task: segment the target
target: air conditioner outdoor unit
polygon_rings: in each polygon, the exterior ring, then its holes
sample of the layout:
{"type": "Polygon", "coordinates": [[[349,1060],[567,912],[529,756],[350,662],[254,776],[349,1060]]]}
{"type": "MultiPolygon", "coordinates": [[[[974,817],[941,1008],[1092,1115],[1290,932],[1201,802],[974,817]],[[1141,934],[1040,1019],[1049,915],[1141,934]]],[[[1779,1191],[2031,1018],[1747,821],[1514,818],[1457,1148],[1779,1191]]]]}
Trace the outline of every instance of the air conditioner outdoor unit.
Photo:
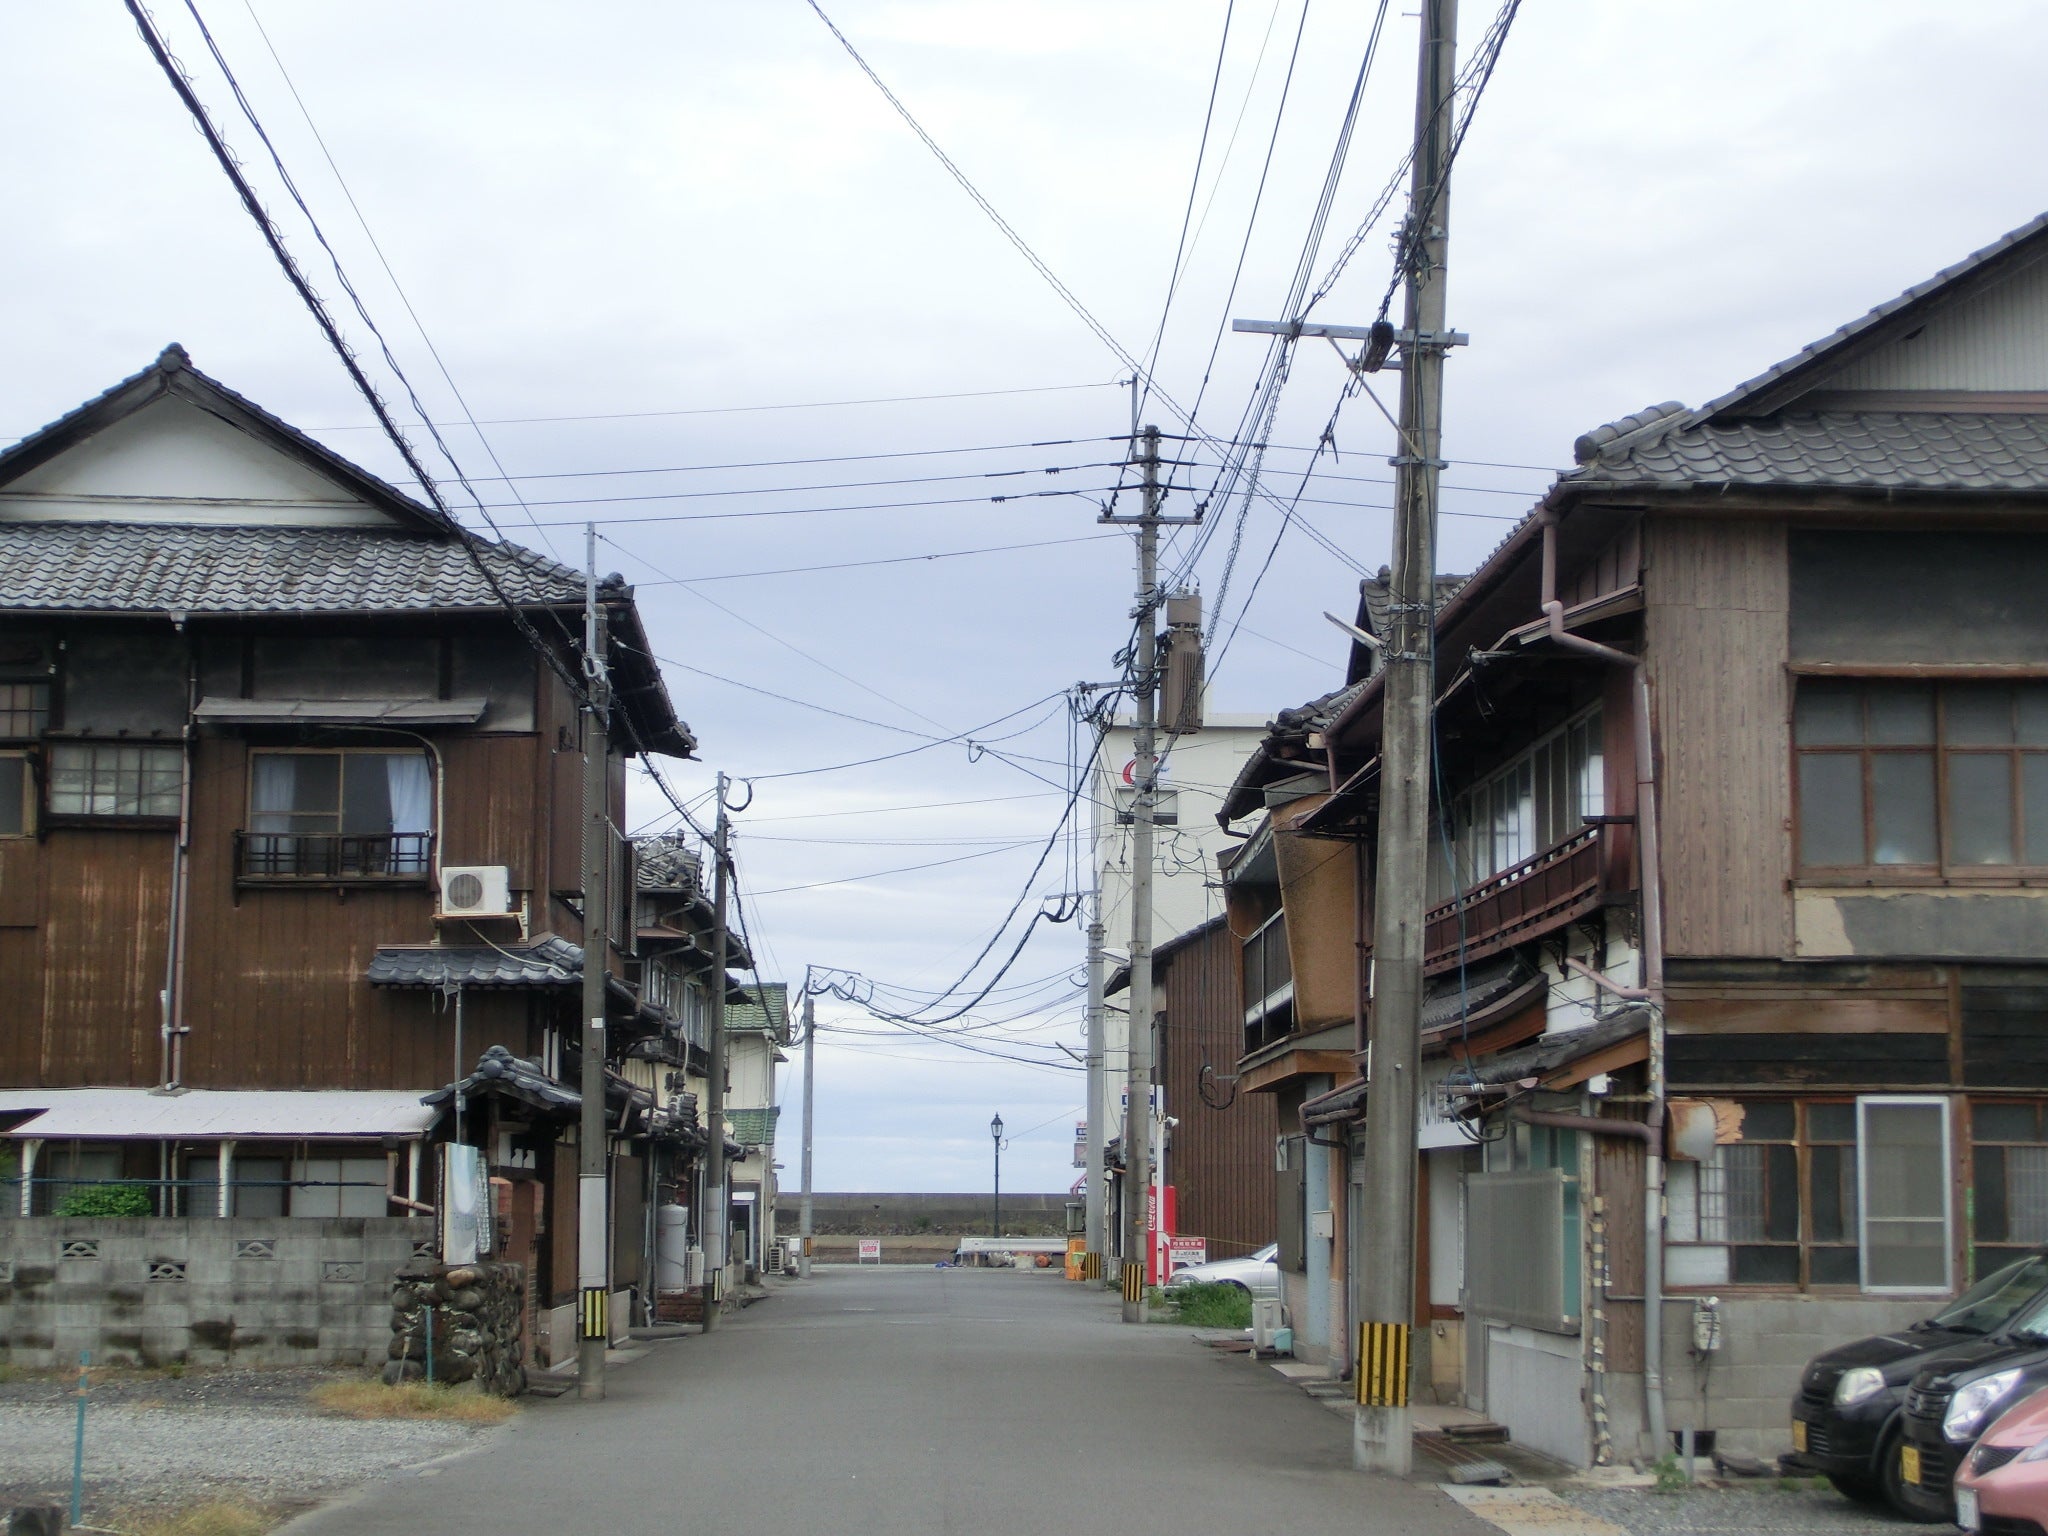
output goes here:
{"type": "Polygon", "coordinates": [[[1274,1335],[1286,1326],[1283,1302],[1273,1299],[1256,1299],[1253,1304],[1253,1339],[1256,1349],[1269,1350],[1274,1347],[1274,1335]]]}
{"type": "Polygon", "coordinates": [[[509,868],[505,866],[447,866],[440,871],[440,916],[461,918],[511,917],[518,915],[512,905],[509,868]]]}
{"type": "Polygon", "coordinates": [[[692,1247],[686,1251],[684,1267],[684,1286],[690,1289],[704,1284],[705,1261],[704,1252],[701,1247],[692,1247]]]}

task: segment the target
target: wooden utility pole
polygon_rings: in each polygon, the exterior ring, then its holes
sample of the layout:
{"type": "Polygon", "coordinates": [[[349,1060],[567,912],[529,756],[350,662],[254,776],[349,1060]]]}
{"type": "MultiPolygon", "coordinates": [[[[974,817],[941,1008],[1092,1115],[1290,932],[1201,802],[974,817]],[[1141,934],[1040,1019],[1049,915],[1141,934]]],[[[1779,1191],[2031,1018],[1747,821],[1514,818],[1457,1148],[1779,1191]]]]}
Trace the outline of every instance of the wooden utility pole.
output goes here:
{"type": "Polygon", "coordinates": [[[606,984],[608,973],[608,858],[610,835],[608,718],[609,690],[604,648],[606,625],[596,597],[596,528],[586,527],[586,589],[583,669],[585,693],[583,803],[583,901],[578,1233],[579,1337],[578,1368],[580,1399],[599,1400],[605,1396],[605,1356],[608,1338],[609,1258],[608,1136],[606,1118],[606,984]]]}
{"type": "Polygon", "coordinates": [[[1416,1295],[1416,1132],[1430,803],[1435,534],[1441,445],[1442,366],[1451,338],[1445,327],[1449,157],[1452,139],[1456,0],[1422,0],[1416,147],[1408,215],[1399,247],[1405,263],[1405,332],[1397,333],[1402,359],[1390,625],[1384,652],[1383,730],[1368,1066],[1366,1149],[1361,1220],[1351,1242],[1360,1312],[1354,1462],[1359,1469],[1405,1477],[1411,1469],[1410,1346],[1416,1295]]]}
{"type": "Polygon", "coordinates": [[[717,1327],[724,1289],[729,1205],[725,1156],[726,997],[728,953],[729,825],[727,803],[728,778],[721,772],[717,778],[718,810],[714,842],[714,929],[707,1104],[708,1145],[706,1155],[705,1210],[700,1217],[706,1267],[703,1324],[706,1333],[717,1327]]]}
{"type": "Polygon", "coordinates": [[[799,1276],[804,1279],[811,1278],[814,1209],[813,1187],[814,1070],[816,1025],[815,1016],[815,995],[811,989],[811,973],[807,966],[805,980],[803,1060],[803,1093],[804,1103],[802,1127],[800,1233],[799,1276]]]}

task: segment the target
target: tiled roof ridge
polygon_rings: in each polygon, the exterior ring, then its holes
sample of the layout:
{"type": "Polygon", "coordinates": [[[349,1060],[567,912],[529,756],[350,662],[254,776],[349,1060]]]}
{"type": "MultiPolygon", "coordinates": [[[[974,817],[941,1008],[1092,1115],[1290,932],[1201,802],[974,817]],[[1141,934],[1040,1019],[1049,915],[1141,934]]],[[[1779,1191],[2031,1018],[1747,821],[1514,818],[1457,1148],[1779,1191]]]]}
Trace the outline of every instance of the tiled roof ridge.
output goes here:
{"type": "Polygon", "coordinates": [[[1895,316],[2000,259],[2018,247],[2048,231],[2048,212],[2044,212],[1874,307],[1699,408],[1694,417],[1700,423],[1725,414],[1794,373],[1800,371],[1895,316]]]}
{"type": "Polygon", "coordinates": [[[1620,453],[1642,440],[1670,431],[1690,410],[1681,402],[1673,400],[1653,405],[1595,428],[1576,439],[1573,450],[1576,463],[1585,465],[1604,455],[1620,453]]]}

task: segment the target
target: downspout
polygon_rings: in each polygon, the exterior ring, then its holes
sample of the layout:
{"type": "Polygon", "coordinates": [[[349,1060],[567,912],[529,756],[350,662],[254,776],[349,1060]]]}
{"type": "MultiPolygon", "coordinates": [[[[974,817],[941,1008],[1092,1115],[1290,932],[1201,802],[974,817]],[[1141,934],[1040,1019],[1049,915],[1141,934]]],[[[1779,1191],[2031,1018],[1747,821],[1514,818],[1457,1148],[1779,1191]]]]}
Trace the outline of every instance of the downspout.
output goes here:
{"type": "MultiPolygon", "coordinates": [[[[181,732],[181,776],[178,826],[173,852],[168,920],[165,981],[160,1000],[160,1089],[168,1091],[180,1087],[182,1075],[183,977],[193,786],[194,717],[198,685],[194,649],[189,632],[186,636],[187,662],[187,708],[181,732]]],[[[170,617],[176,631],[185,631],[185,615],[173,612],[170,617]]]]}
{"type": "Polygon", "coordinates": [[[1541,529],[1541,604],[1551,640],[1562,647],[1631,670],[1634,686],[1632,717],[1637,794],[1635,814],[1642,911],[1641,995],[1650,1010],[1647,1028],[1649,1095],[1645,1142],[1644,1239],[1644,1382],[1646,1417],[1653,1456],[1664,1454],[1667,1440],[1663,1369],[1663,1228],[1664,1182],[1663,1131],[1666,1113],[1664,949],[1654,750],[1647,671],[1642,658],[1571,633],[1564,625],[1564,605],[1557,595],[1556,512],[1547,506],[1538,512],[1541,529]]]}

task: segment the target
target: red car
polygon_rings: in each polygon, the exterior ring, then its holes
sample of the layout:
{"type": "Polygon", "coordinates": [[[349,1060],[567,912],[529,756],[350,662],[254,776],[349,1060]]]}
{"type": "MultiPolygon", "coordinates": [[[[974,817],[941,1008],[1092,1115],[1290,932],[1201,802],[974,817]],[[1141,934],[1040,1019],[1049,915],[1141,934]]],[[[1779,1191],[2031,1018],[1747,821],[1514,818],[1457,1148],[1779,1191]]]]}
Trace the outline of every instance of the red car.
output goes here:
{"type": "Polygon", "coordinates": [[[1983,1434],[1964,1458],[1953,1485],[1957,1522],[1965,1531],[1982,1532],[1989,1536],[2048,1536],[2048,1389],[2025,1398],[2004,1414],[1983,1434]]]}

